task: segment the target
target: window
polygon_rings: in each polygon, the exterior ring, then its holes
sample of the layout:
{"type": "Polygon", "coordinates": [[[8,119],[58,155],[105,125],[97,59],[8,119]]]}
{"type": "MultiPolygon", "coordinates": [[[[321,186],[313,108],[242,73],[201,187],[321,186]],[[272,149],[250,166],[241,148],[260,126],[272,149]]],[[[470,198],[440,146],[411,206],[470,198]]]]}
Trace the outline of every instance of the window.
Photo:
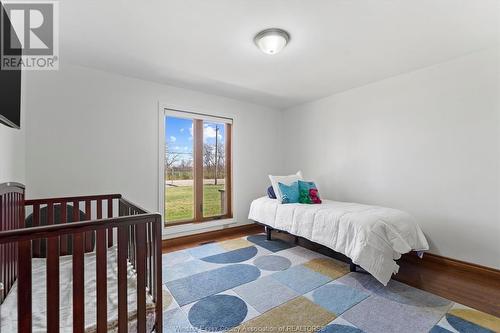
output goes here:
{"type": "Polygon", "coordinates": [[[232,120],[230,119],[177,111],[166,111],[164,119],[165,130],[164,173],[164,218],[166,226],[184,223],[200,222],[232,217],[231,168],[231,154],[232,120]]]}

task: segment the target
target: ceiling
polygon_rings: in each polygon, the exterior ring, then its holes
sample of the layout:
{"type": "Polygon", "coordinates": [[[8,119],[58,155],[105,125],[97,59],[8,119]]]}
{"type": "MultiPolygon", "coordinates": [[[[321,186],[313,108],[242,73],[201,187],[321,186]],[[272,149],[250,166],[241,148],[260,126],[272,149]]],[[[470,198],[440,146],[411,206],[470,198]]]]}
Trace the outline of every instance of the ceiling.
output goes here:
{"type": "Polygon", "coordinates": [[[110,0],[65,0],[60,2],[60,38],[61,60],[139,78],[203,91],[282,109],[399,74],[449,60],[462,55],[499,44],[500,0],[240,0],[146,0],[142,1],[110,0]],[[282,52],[274,56],[265,55],[253,45],[253,36],[260,30],[271,27],[285,28],[291,35],[291,42],[282,52]]]}

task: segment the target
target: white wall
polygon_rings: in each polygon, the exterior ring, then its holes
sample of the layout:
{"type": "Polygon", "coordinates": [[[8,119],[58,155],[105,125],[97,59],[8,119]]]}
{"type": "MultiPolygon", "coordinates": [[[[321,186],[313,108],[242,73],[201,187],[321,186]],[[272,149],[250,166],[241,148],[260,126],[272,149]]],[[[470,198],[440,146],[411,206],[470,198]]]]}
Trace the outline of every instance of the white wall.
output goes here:
{"type": "Polygon", "coordinates": [[[381,205],[407,210],[416,216],[431,244],[433,253],[493,267],[500,268],[500,121],[499,48],[476,53],[434,66],[374,83],[291,109],[284,112],[284,127],[289,135],[285,139],[286,144],[285,163],[290,173],[302,168],[305,176],[316,180],[323,196],[331,199],[381,205]]]}
{"type": "Polygon", "coordinates": [[[275,110],[234,100],[130,78],[77,66],[63,65],[58,72],[29,72],[27,107],[31,111],[27,124],[27,162],[28,198],[98,193],[121,193],[131,200],[152,211],[158,211],[158,103],[175,104],[186,110],[199,109],[236,115],[234,127],[234,184],[235,198],[234,211],[239,223],[248,223],[247,217],[250,201],[256,197],[264,195],[268,182],[267,176],[269,172],[278,172],[282,165],[281,155],[275,153],[279,147],[276,127],[281,119],[281,114],[275,110]]]}
{"type": "Polygon", "coordinates": [[[0,151],[1,155],[0,162],[0,183],[9,182],[16,182],[25,183],[25,167],[24,130],[16,130],[0,124],[0,151]]]}

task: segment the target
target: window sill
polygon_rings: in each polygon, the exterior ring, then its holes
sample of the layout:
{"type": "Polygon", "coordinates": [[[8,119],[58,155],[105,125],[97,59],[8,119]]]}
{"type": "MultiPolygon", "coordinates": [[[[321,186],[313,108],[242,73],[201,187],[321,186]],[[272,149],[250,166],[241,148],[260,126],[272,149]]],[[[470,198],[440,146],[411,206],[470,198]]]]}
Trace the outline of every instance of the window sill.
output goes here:
{"type": "Polygon", "coordinates": [[[214,228],[219,227],[225,227],[232,224],[236,224],[235,218],[229,218],[225,219],[222,219],[204,222],[197,222],[189,223],[185,224],[175,225],[164,227],[162,237],[164,239],[166,239],[183,236],[196,233],[201,230],[214,228]]]}

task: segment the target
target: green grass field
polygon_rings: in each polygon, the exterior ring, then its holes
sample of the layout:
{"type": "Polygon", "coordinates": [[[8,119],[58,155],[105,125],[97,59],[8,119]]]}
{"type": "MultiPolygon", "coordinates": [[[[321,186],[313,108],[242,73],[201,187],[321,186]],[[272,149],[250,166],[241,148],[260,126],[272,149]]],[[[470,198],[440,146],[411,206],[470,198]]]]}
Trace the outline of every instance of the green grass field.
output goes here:
{"type": "MultiPolygon", "coordinates": [[[[194,201],[193,186],[181,186],[175,187],[169,186],[166,187],[165,200],[166,203],[165,208],[166,223],[179,220],[187,220],[193,218],[193,203],[194,201]]],[[[224,185],[204,185],[203,212],[204,217],[222,215],[219,189],[224,189],[224,185]]]]}

